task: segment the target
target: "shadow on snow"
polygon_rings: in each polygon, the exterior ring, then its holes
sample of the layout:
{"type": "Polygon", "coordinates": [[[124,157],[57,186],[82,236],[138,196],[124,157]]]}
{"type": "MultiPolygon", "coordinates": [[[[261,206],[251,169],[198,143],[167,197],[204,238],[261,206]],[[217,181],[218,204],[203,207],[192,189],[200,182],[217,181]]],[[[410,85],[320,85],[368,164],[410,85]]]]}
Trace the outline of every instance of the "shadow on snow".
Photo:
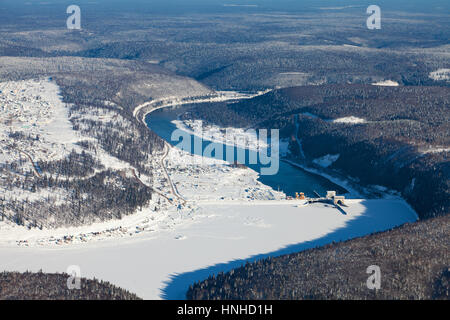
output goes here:
{"type": "MultiPolygon", "coordinates": [[[[415,221],[414,217],[407,217],[403,214],[394,214],[392,208],[392,203],[388,202],[382,202],[378,203],[374,200],[370,201],[365,200],[361,202],[366,208],[365,212],[360,216],[355,219],[346,222],[345,226],[332,231],[325,235],[316,239],[286,246],[278,250],[271,252],[252,256],[245,259],[239,259],[224,263],[220,263],[215,265],[189,272],[178,274],[172,274],[161,291],[161,296],[163,299],[174,300],[186,299],[186,293],[190,285],[206,279],[211,275],[229,271],[242,266],[247,262],[252,262],[270,257],[275,257],[298,252],[336,242],[343,241],[373,233],[388,230],[405,223],[415,221]]],[[[330,210],[336,210],[336,214],[340,214],[338,210],[330,207],[330,210]]]]}

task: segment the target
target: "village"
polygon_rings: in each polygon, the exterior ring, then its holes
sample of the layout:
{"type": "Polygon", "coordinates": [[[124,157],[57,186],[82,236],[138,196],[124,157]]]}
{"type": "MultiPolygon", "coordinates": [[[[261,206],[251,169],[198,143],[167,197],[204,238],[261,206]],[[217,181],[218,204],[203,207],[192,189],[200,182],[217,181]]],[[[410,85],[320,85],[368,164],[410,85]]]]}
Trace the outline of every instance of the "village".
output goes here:
{"type": "MultiPolygon", "coordinates": [[[[160,159],[154,159],[153,168],[153,179],[103,151],[98,146],[94,154],[104,166],[104,170],[111,168],[118,170],[119,175],[135,179],[144,186],[150,187],[154,192],[151,201],[138,212],[121,220],[95,223],[90,226],[49,229],[31,228],[1,221],[0,235],[3,243],[14,243],[20,246],[29,246],[66,245],[126,237],[140,236],[147,233],[153,234],[163,230],[172,229],[192,219],[199,212],[203,210],[202,206],[217,202],[225,204],[249,202],[256,205],[271,204],[290,204],[285,200],[295,200],[294,206],[318,202],[330,204],[341,210],[344,205],[344,198],[330,191],[326,197],[308,198],[301,192],[294,199],[259,182],[258,178],[259,174],[243,165],[231,164],[221,160],[207,158],[185,152],[167,144],[166,150],[160,159]]],[[[80,151],[79,141],[94,140],[72,129],[72,124],[69,120],[68,108],[62,103],[58,88],[49,78],[35,81],[0,83],[0,110],[5,116],[0,124],[0,165],[16,161],[22,165],[14,172],[20,176],[33,175],[40,179],[43,174],[38,161],[63,159],[74,149],[80,151]]],[[[19,194],[16,189],[2,189],[2,210],[6,210],[3,203],[12,197],[29,201],[41,201],[45,199],[55,198],[55,205],[64,203],[71,196],[66,190],[57,188],[35,192],[23,189],[19,194]]],[[[72,112],[72,117],[95,118],[105,121],[122,121],[119,116],[95,109],[89,113],[81,115],[72,112]]],[[[254,133],[235,129],[234,134],[255,140],[254,133]]],[[[212,140],[220,140],[220,128],[210,128],[212,140]]],[[[75,179],[61,175],[58,179],[75,179]]],[[[14,173],[7,170],[2,173],[9,175],[14,173]]]]}

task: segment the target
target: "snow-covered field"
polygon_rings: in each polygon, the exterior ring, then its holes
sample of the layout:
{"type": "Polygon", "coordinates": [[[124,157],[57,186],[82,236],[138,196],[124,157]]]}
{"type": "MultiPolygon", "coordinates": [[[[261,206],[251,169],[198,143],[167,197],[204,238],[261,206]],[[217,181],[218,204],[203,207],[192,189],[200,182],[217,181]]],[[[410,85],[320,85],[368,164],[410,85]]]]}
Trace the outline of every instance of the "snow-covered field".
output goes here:
{"type": "Polygon", "coordinates": [[[438,81],[449,81],[450,79],[450,69],[442,68],[443,69],[439,69],[430,73],[429,76],[432,79],[438,81]]]}
{"type": "MultiPolygon", "coordinates": [[[[13,81],[0,83],[0,130],[0,163],[9,162],[25,158],[25,154],[29,154],[35,163],[41,160],[50,161],[64,159],[73,149],[80,153],[83,149],[76,142],[94,140],[92,137],[83,136],[79,131],[75,131],[69,117],[69,108],[62,102],[58,86],[53,82],[47,79],[39,80],[13,81]],[[9,135],[11,132],[20,133],[30,139],[15,139],[16,146],[12,145],[9,135]]],[[[120,115],[100,109],[92,108],[91,112],[82,115],[75,113],[71,117],[81,117],[88,120],[94,119],[106,122],[119,122],[123,120],[120,115]]],[[[109,155],[98,147],[96,155],[92,154],[107,168],[118,169],[126,168],[127,164],[109,155]]],[[[32,169],[31,163],[27,163],[28,169],[32,169]]]]}
{"type": "Polygon", "coordinates": [[[375,82],[377,83],[372,83],[372,85],[379,86],[399,86],[399,83],[395,81],[389,80],[383,80],[385,81],[375,82]]]}
{"type": "Polygon", "coordinates": [[[324,156],[313,160],[313,164],[314,163],[322,167],[326,168],[328,167],[336,161],[340,156],[339,154],[333,155],[332,155],[329,154],[324,156]]]}
{"type": "Polygon", "coordinates": [[[348,116],[350,117],[344,117],[331,120],[331,122],[337,123],[354,124],[359,124],[368,122],[364,119],[358,117],[352,116],[348,116]]]}
{"type": "Polygon", "coordinates": [[[132,291],[146,299],[171,298],[184,298],[184,294],[191,283],[205,278],[212,273],[229,270],[240,265],[247,259],[288,253],[391,228],[398,225],[416,220],[416,214],[401,200],[348,200],[347,216],[331,207],[321,204],[305,206],[299,201],[239,201],[229,202],[217,201],[203,202],[199,210],[175,228],[162,229],[154,233],[147,233],[131,238],[57,248],[22,248],[0,247],[0,270],[37,271],[41,269],[46,272],[64,272],[71,264],[80,266],[83,277],[103,279],[132,291]]]}
{"type": "MultiPolygon", "coordinates": [[[[156,234],[162,230],[171,230],[190,221],[201,209],[201,201],[219,201],[226,202],[232,200],[248,201],[263,200],[279,200],[285,198],[285,194],[262,184],[257,180],[258,173],[249,169],[232,168],[226,162],[189,154],[178,149],[172,148],[169,153],[167,160],[167,167],[169,175],[177,190],[188,202],[185,206],[179,207],[166,201],[156,194],[146,207],[131,216],[127,216],[119,220],[97,223],[88,226],[67,228],[50,229],[31,229],[8,222],[0,222],[0,245],[39,246],[43,247],[66,246],[81,243],[102,241],[112,238],[128,238],[143,234],[156,234]]],[[[161,169],[156,169],[156,175],[161,181],[164,177],[161,169]]]]}
{"type": "Polygon", "coordinates": [[[328,122],[334,123],[353,124],[358,124],[367,123],[367,121],[365,119],[354,116],[343,117],[334,119],[324,119],[314,114],[307,112],[305,112],[301,114],[312,118],[321,119],[328,122]]]}
{"type": "Polygon", "coordinates": [[[235,146],[246,149],[257,151],[261,149],[265,149],[268,147],[268,143],[261,138],[258,138],[258,134],[256,130],[252,129],[235,128],[233,127],[224,128],[214,125],[207,124],[200,120],[175,120],[171,122],[179,129],[202,138],[202,139],[231,146],[235,146]]]}
{"type": "Polygon", "coordinates": [[[0,122],[0,153],[0,159],[6,159],[11,160],[19,157],[17,149],[31,153],[36,160],[43,159],[52,160],[61,159],[74,148],[76,148],[75,142],[80,141],[80,137],[73,129],[68,117],[68,109],[60,99],[58,86],[52,82],[47,80],[26,80],[28,81],[6,82],[0,83],[0,112],[2,116],[0,122]],[[3,153],[8,149],[9,137],[9,132],[19,132],[37,140],[33,141],[22,139],[14,151],[3,153]]]}
{"type": "MultiPolygon", "coordinates": [[[[81,114],[77,111],[69,114],[69,106],[64,103],[59,93],[59,88],[54,82],[47,78],[31,80],[0,82],[0,168],[8,168],[0,171],[0,190],[1,198],[7,202],[11,200],[23,200],[31,203],[37,201],[50,201],[56,205],[62,204],[70,198],[69,192],[65,189],[54,187],[36,191],[20,187],[29,174],[42,178],[38,162],[50,162],[66,158],[73,150],[79,153],[83,151],[89,154],[102,165],[102,169],[94,168],[94,174],[100,171],[109,169],[116,170],[131,170],[130,165],[110,155],[101,147],[96,139],[81,133],[86,124],[80,123],[78,132],[74,130],[71,118],[93,119],[100,121],[114,123],[121,123],[125,120],[118,113],[92,107],[88,112],[81,114]],[[84,150],[78,143],[82,141],[88,141],[95,146],[95,151],[84,150]],[[14,170],[7,169],[14,163],[14,170]]],[[[11,233],[6,230],[17,230],[16,226],[4,221],[0,221],[0,234],[11,233]]],[[[71,180],[75,177],[58,174],[58,180],[71,180]]],[[[15,215],[12,211],[6,206],[5,215],[15,215]]],[[[93,174],[80,178],[87,179],[93,174]]],[[[20,232],[12,232],[17,236],[20,232]]],[[[6,239],[2,237],[0,241],[6,239]]]]}
{"type": "Polygon", "coordinates": [[[226,162],[214,159],[188,155],[184,152],[177,149],[172,149],[169,155],[169,169],[170,175],[178,191],[182,194],[185,199],[194,201],[241,200],[249,201],[260,200],[278,200],[285,199],[286,195],[282,192],[278,192],[267,186],[257,181],[259,174],[251,169],[232,168],[226,162]]]}
{"type": "MultiPolygon", "coordinates": [[[[41,80],[13,81],[0,83],[0,165],[15,162],[19,165],[14,176],[18,177],[29,172],[39,175],[33,164],[41,160],[49,161],[62,159],[68,155],[73,149],[77,150],[81,148],[75,144],[83,138],[73,129],[68,117],[68,109],[61,99],[58,86],[47,79],[41,80]],[[19,138],[11,138],[11,134],[19,136],[19,138]]],[[[67,191],[57,188],[40,192],[31,192],[27,190],[15,188],[7,188],[5,183],[0,183],[0,192],[3,199],[21,199],[38,200],[53,196],[63,199],[67,197],[67,191]]],[[[0,173],[0,181],[5,178],[0,173]]]]}

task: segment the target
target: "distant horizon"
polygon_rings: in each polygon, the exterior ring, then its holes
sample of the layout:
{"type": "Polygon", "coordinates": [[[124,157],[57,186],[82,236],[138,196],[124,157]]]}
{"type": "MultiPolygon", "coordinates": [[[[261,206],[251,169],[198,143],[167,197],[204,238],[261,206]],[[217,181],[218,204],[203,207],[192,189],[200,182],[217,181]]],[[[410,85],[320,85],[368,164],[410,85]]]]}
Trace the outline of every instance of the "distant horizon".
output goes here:
{"type": "MultiPolygon", "coordinates": [[[[3,0],[0,5],[0,9],[22,10],[27,13],[27,7],[34,11],[38,7],[46,11],[74,4],[87,7],[97,7],[101,10],[127,12],[137,11],[141,13],[170,14],[197,13],[235,13],[238,11],[246,12],[288,11],[293,13],[298,12],[322,10],[327,10],[339,12],[350,9],[365,8],[370,5],[375,4],[387,10],[412,12],[435,13],[443,13],[445,9],[450,10],[450,2],[443,0],[432,0],[428,1],[412,0],[395,0],[391,1],[387,0],[364,0],[360,1],[354,0],[345,0],[341,1],[333,0],[281,0],[277,1],[269,0],[126,0],[96,0],[95,2],[88,0],[81,0],[77,1],[69,0],[50,0],[46,1],[38,0],[3,0]]],[[[0,11],[0,15],[9,13],[0,11]]]]}

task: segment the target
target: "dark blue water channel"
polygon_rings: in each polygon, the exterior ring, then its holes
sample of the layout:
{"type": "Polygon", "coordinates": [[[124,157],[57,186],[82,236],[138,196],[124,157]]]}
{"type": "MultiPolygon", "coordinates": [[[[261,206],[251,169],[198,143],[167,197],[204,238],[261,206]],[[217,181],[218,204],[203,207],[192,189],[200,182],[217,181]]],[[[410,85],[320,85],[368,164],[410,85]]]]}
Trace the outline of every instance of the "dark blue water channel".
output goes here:
{"type": "MultiPolygon", "coordinates": [[[[277,173],[273,175],[260,175],[258,180],[262,183],[271,187],[275,190],[280,190],[291,196],[295,195],[295,192],[303,192],[308,196],[314,197],[314,190],[322,195],[328,190],[335,190],[341,194],[346,193],[345,189],[335,184],[322,176],[310,173],[300,168],[291,165],[280,160],[279,165],[279,169],[277,173]]],[[[182,106],[177,107],[163,108],[154,111],[146,116],[146,120],[147,126],[157,134],[171,144],[175,146],[180,145],[178,141],[171,141],[172,133],[178,128],[171,122],[177,119],[178,115],[186,111],[188,107],[182,106]]],[[[191,139],[191,154],[204,155],[204,151],[207,146],[211,144],[211,141],[202,139],[193,135],[188,135],[191,139]],[[193,148],[197,142],[203,148],[193,148]]],[[[261,167],[269,167],[269,165],[253,164],[249,164],[250,154],[256,151],[244,150],[234,147],[234,153],[235,157],[239,151],[246,153],[245,165],[261,174],[261,167]]],[[[223,150],[223,160],[225,160],[227,148],[230,146],[221,145],[223,150]]],[[[214,152],[211,156],[215,157],[214,152]]],[[[189,133],[183,132],[187,135],[189,133]]]]}

